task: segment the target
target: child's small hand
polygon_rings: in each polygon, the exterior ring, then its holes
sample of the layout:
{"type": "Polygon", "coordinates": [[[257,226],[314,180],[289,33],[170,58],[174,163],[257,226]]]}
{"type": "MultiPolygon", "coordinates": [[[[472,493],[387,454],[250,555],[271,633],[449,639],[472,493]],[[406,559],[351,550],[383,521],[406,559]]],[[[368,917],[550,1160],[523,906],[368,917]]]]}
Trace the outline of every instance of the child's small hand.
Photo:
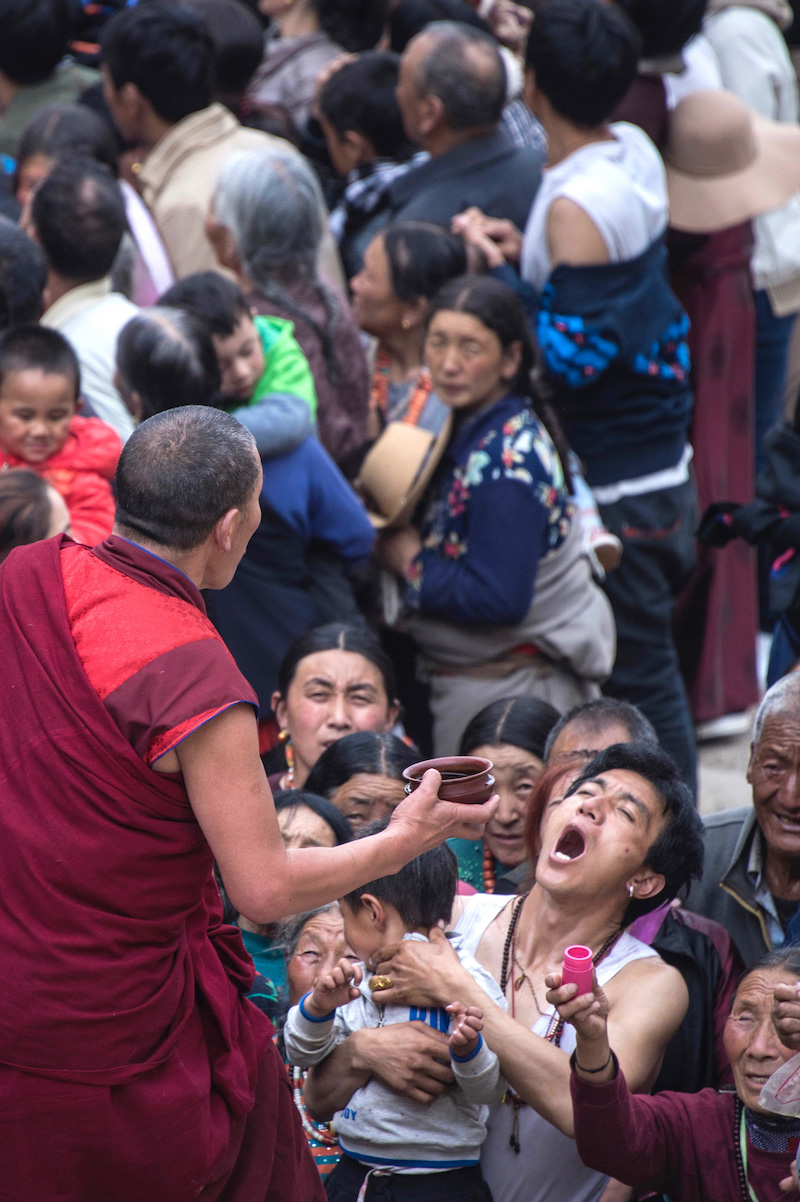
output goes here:
{"type": "Polygon", "coordinates": [[[363,974],[361,965],[346,958],[341,958],[331,972],[317,979],[311,993],[303,1003],[308,1013],[315,1017],[324,1017],[337,1008],[360,996],[357,986],[361,983],[363,974]]]}
{"type": "Polygon", "coordinates": [[[779,1038],[784,1045],[795,1050],[800,1050],[800,983],[793,985],[784,984],[775,986],[772,1010],[772,1020],[779,1038]]]}
{"type": "Polygon", "coordinates": [[[463,1057],[468,1055],[474,1051],[478,1041],[479,1035],[483,1027],[483,1012],[475,1006],[464,1007],[460,1002],[449,1004],[446,1009],[453,1019],[453,1027],[448,1039],[449,1050],[456,1056],[463,1057]]]}

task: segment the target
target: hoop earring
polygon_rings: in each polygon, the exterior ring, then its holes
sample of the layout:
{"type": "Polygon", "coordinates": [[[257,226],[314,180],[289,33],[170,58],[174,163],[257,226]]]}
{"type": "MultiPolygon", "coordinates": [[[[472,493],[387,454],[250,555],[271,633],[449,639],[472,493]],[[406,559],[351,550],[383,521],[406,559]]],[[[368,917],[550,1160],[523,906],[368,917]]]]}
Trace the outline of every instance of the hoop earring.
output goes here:
{"type": "Polygon", "coordinates": [[[279,742],[283,744],[287,768],[285,775],[288,789],[294,787],[294,770],[295,766],[294,753],[291,741],[291,736],[288,730],[280,730],[278,737],[279,742]]]}
{"type": "Polygon", "coordinates": [[[633,883],[629,883],[628,886],[628,890],[629,898],[633,899],[634,891],[634,887],[633,883]]]}

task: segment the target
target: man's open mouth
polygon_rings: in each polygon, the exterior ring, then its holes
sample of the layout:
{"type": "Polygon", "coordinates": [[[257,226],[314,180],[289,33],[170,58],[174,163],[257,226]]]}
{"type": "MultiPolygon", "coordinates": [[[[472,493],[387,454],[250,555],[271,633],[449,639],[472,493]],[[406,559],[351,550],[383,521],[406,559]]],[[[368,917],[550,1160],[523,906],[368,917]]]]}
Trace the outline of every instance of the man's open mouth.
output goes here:
{"type": "Polygon", "coordinates": [[[560,837],[553,852],[553,857],[562,862],[569,862],[578,858],[584,853],[586,845],[584,837],[576,827],[567,827],[560,837]]]}

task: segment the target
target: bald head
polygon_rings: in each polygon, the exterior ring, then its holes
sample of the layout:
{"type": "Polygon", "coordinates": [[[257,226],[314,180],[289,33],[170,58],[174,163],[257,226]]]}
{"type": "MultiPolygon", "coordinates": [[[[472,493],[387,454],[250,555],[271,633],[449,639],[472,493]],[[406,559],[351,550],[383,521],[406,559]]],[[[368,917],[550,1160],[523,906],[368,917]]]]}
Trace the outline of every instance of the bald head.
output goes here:
{"type": "Polygon", "coordinates": [[[460,23],[442,21],[433,23],[410,42],[403,57],[411,64],[415,87],[420,96],[437,96],[441,102],[446,122],[453,132],[495,125],[499,122],[506,99],[506,77],[504,65],[496,42],[481,30],[460,23]]]}

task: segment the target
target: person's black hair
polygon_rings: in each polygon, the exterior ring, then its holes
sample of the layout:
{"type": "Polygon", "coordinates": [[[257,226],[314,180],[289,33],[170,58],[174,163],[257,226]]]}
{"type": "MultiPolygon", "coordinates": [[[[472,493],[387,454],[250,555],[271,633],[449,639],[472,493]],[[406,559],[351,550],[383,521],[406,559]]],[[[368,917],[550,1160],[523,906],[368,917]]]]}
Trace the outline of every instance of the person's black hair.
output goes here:
{"type": "Polygon", "coordinates": [[[490,276],[465,275],[447,282],[432,299],[426,315],[426,324],[428,328],[435,315],[442,311],[452,311],[473,316],[496,335],[504,352],[515,342],[520,343],[522,350],[519,369],[514,379],[508,383],[509,392],[515,392],[524,397],[530,397],[531,389],[530,381],[534,360],[534,353],[525,313],[520,301],[511,288],[490,276]]]}
{"type": "Polygon", "coordinates": [[[168,548],[188,551],[202,544],[228,510],[245,506],[259,481],[260,467],[254,438],[236,418],[214,408],[190,406],[161,412],[140,424],[125,444],[117,468],[115,483],[117,498],[116,522],[134,535],[168,548]]]}
{"type": "Polygon", "coordinates": [[[602,697],[577,705],[560,717],[550,731],[545,746],[545,759],[549,760],[554,745],[560,735],[568,726],[575,725],[593,735],[599,734],[614,725],[622,726],[629,732],[630,742],[658,746],[658,737],[652,724],[638,707],[627,701],[611,697],[602,697]]]}
{"type": "Polygon", "coordinates": [[[560,0],[541,9],[536,16],[526,49],[526,67],[533,72],[537,86],[547,98],[556,113],[582,128],[594,128],[606,122],[626,94],[636,74],[640,48],[638,34],[628,17],[614,6],[598,0],[560,0]]]}
{"type": "Polygon", "coordinates": [[[359,52],[373,48],[381,38],[386,20],[387,0],[310,0],[318,19],[321,31],[348,52],[359,52]]]}
{"type": "Polygon", "coordinates": [[[158,300],[161,305],[195,314],[206,326],[211,334],[223,338],[232,336],[242,318],[252,316],[243,292],[235,282],[215,271],[204,271],[187,276],[173,284],[158,300]]]}
{"type": "Polygon", "coordinates": [[[506,100],[507,82],[506,71],[496,41],[488,34],[469,25],[446,21],[435,21],[422,32],[429,41],[429,49],[418,65],[416,80],[417,90],[422,95],[434,95],[441,101],[449,128],[455,132],[499,123],[506,100]]]}
{"type": "Polygon", "coordinates": [[[38,154],[54,160],[66,157],[83,157],[102,164],[116,177],[118,173],[118,145],[109,127],[95,111],[82,104],[52,104],[39,109],[25,128],[19,142],[16,157],[15,188],[18,184],[20,170],[27,160],[38,154]]]}
{"type": "Polygon", "coordinates": [[[306,808],[325,821],[332,830],[337,847],[352,840],[353,834],[347,821],[336,807],[326,797],[306,788],[302,790],[286,790],[275,792],[274,799],[276,813],[284,810],[306,808]]]}
{"type": "Polygon", "coordinates": [[[617,4],[628,16],[636,28],[641,38],[640,55],[645,59],[653,59],[678,54],[690,39],[701,30],[709,0],[616,0],[617,4]]]}
{"type": "Polygon", "coordinates": [[[74,398],[77,403],[80,392],[81,380],[79,363],[73,348],[64,336],[51,328],[32,323],[9,328],[0,335],[0,392],[1,394],[7,373],[36,369],[48,374],[64,376],[69,379],[74,388],[74,398]]]}
{"type": "Polygon", "coordinates": [[[264,36],[261,24],[252,9],[239,0],[181,0],[184,4],[195,11],[206,24],[214,46],[214,96],[224,103],[240,100],[261,62],[264,51],[264,36]]]}
{"type": "Polygon", "coordinates": [[[533,697],[517,697],[498,700],[485,707],[474,716],[462,734],[459,750],[460,755],[471,755],[477,747],[509,744],[520,748],[544,760],[546,741],[550,732],[559,718],[559,713],[553,706],[543,700],[533,697]]]}
{"type": "Polygon", "coordinates": [[[422,297],[431,299],[445,283],[467,273],[467,255],[463,240],[442,227],[423,221],[402,221],[387,225],[381,233],[388,262],[393,291],[399,300],[409,302],[422,297]]]}
{"type": "Polygon", "coordinates": [[[22,468],[14,468],[0,472],[0,564],[15,547],[31,544],[47,537],[51,524],[51,510],[48,483],[35,472],[22,468]]]}
{"type": "Polygon", "coordinates": [[[3,5],[0,15],[0,71],[11,81],[20,85],[29,85],[45,81],[52,75],[67,49],[70,27],[70,18],[67,0],[14,0],[3,5]]]}
{"type": "Polygon", "coordinates": [[[219,399],[220,377],[218,362],[209,331],[201,319],[187,311],[158,307],[143,310],[123,327],[118,338],[116,356],[117,371],[127,389],[138,393],[142,406],[142,420],[168,409],[184,406],[214,405],[219,399]]]}
{"type": "Polygon", "coordinates": [[[23,324],[36,322],[41,315],[43,294],[47,279],[47,264],[43,251],[32,239],[10,220],[0,216],[0,330],[23,324]]]}
{"type": "Polygon", "coordinates": [[[437,21],[451,21],[470,26],[488,32],[488,27],[473,8],[463,0],[400,0],[390,8],[388,19],[389,42],[391,51],[401,54],[413,37],[423,31],[430,24],[437,21]]]}
{"type": "Polygon", "coordinates": [[[388,52],[370,52],[362,53],[354,60],[345,64],[328,79],[321,91],[318,102],[321,113],[341,138],[347,131],[354,131],[370,141],[378,156],[397,160],[409,157],[415,148],[406,135],[396,95],[398,76],[399,56],[388,52]]]}
{"type": "Polygon", "coordinates": [[[285,655],[278,672],[278,691],[281,698],[285,700],[299,664],[304,658],[324,651],[341,650],[360,655],[371,663],[379,671],[390,706],[396,699],[396,678],[393,664],[377,637],[368,627],[349,623],[332,622],[315,628],[303,635],[292,644],[285,655]]]}
{"type": "Polygon", "coordinates": [[[679,769],[672,758],[659,748],[646,744],[615,744],[601,752],[590,761],[570,787],[566,796],[571,796],[586,782],[613,770],[625,770],[645,779],[659,796],[667,821],[645,855],[644,866],[665,877],[665,886],[659,893],[648,899],[632,899],[626,908],[622,923],[623,927],[683,893],[693,879],[699,879],[702,873],[704,858],[703,824],[696,809],[693,794],[682,779],[679,769]]]}
{"type": "Polygon", "coordinates": [[[359,774],[375,775],[401,781],[403,770],[419,760],[419,753],[393,734],[384,732],[362,731],[342,737],[325,749],[315,763],[306,782],[306,787],[312,791],[330,799],[337,789],[359,774]]]}
{"type": "Polygon", "coordinates": [[[110,274],[127,222],[124,202],[119,186],[107,168],[87,158],[72,158],[59,161],[34,193],[31,211],[36,232],[50,266],[54,271],[70,280],[92,281],[110,274]]]}
{"type": "MultiPolygon", "coordinates": [[[[455,855],[445,842],[438,847],[422,853],[395,873],[372,881],[346,894],[341,900],[353,912],[357,912],[364,894],[368,893],[396,909],[405,926],[410,931],[420,928],[429,929],[439,923],[449,923],[458,884],[458,863],[455,855]]],[[[377,834],[386,829],[390,820],[386,818],[367,824],[356,838],[362,838],[377,834]]]]}
{"type": "Polygon", "coordinates": [[[111,19],[101,37],[102,58],[116,90],[128,83],[133,83],[163,121],[175,124],[193,113],[209,107],[213,98],[214,44],[207,25],[197,13],[187,6],[167,0],[154,0],[148,3],[126,8],[111,19]]]}

